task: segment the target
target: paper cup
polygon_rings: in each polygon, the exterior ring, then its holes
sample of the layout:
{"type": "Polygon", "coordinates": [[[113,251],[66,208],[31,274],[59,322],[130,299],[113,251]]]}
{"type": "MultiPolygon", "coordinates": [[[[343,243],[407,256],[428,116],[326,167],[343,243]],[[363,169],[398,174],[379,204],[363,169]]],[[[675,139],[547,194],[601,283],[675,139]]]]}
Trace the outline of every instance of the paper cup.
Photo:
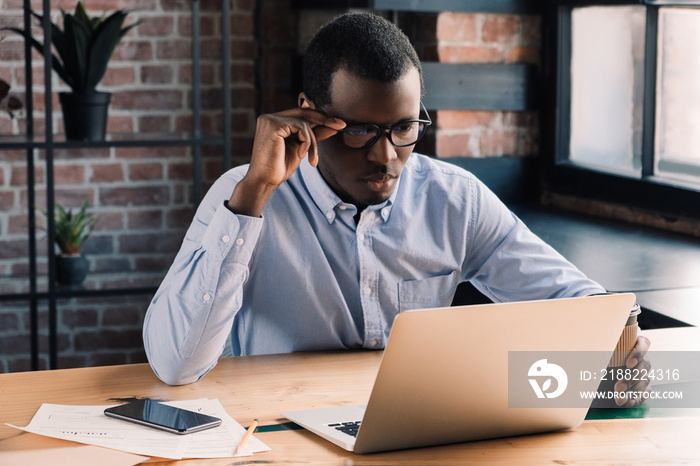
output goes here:
{"type": "Polygon", "coordinates": [[[628,319],[609,363],[607,367],[624,367],[628,355],[636,343],[638,330],[638,316],[641,312],[640,306],[636,303],[630,312],[628,319]]]}
{"type": "MultiPolygon", "coordinates": [[[[628,319],[616,346],[615,350],[609,362],[608,367],[609,370],[605,378],[599,383],[598,392],[610,393],[614,392],[614,386],[620,373],[624,374],[624,370],[626,367],[626,359],[636,343],[638,326],[637,318],[641,311],[639,305],[635,304],[630,312],[628,319]]],[[[617,405],[613,399],[605,398],[607,399],[594,399],[591,405],[592,408],[617,408],[617,405]]]]}

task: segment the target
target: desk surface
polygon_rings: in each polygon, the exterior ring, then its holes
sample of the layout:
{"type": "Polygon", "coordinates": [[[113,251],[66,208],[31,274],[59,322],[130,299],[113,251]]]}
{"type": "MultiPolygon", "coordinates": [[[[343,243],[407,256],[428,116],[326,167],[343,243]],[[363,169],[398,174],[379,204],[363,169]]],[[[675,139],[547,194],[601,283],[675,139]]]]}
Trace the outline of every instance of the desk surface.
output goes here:
{"type": "MultiPolygon", "coordinates": [[[[381,352],[334,352],[230,358],[224,358],[214,370],[197,383],[179,387],[170,387],[158,381],[147,364],[4,374],[0,374],[0,439],[16,436],[18,431],[5,426],[5,422],[25,426],[42,403],[89,405],[113,403],[115,399],[138,396],[168,399],[218,398],[231,416],[245,426],[257,417],[263,426],[287,422],[279,413],[284,410],[367,402],[380,360],[381,352]]],[[[696,444],[700,427],[700,416],[589,420],[577,429],[563,432],[368,455],[356,455],[345,451],[303,430],[287,430],[257,433],[260,439],[271,447],[272,451],[258,454],[253,458],[237,459],[272,464],[462,464],[595,464],[622,461],[629,464],[649,464],[662,460],[667,464],[679,462],[700,464],[700,451],[696,444]]],[[[176,464],[247,464],[227,458],[215,460],[184,460],[176,464]]],[[[665,336],[667,341],[679,342],[677,334],[665,336]]]]}

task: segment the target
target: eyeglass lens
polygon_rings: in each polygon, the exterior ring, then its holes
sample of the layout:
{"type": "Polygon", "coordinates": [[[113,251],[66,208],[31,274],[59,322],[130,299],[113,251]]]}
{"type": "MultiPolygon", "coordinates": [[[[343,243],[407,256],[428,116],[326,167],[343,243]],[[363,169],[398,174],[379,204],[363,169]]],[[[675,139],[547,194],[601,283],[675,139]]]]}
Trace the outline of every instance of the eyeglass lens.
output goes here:
{"type": "MultiPolygon", "coordinates": [[[[372,144],[381,135],[380,132],[385,130],[375,125],[369,124],[356,124],[346,127],[343,131],[343,140],[346,145],[352,148],[363,148],[372,144]]],[[[425,123],[414,121],[407,121],[405,122],[400,122],[390,127],[388,135],[391,142],[396,146],[408,146],[416,143],[421,137],[425,129],[425,123]]]]}

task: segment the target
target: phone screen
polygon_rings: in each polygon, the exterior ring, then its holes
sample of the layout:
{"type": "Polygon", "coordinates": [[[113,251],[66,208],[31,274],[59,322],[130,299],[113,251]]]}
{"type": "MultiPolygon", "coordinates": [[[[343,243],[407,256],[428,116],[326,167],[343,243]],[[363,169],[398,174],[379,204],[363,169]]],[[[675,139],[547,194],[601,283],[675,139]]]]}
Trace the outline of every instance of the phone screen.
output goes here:
{"type": "Polygon", "coordinates": [[[104,412],[107,416],[140,424],[178,434],[185,434],[199,431],[215,427],[221,424],[221,419],[196,412],[177,408],[152,400],[144,399],[108,408],[104,412]]]}

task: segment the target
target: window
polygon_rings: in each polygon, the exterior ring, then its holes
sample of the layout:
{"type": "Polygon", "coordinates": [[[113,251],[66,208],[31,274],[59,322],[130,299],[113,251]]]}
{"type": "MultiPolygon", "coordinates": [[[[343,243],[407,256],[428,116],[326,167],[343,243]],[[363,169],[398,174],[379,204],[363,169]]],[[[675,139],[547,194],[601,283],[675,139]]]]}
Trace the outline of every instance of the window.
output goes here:
{"type": "Polygon", "coordinates": [[[676,8],[661,8],[659,12],[658,34],[659,38],[658,55],[657,87],[656,158],[655,173],[664,178],[676,178],[697,184],[700,179],[700,55],[700,9],[676,8]]]}
{"type": "Polygon", "coordinates": [[[542,131],[549,154],[548,188],[555,192],[614,202],[676,215],[700,217],[700,52],[700,1],[671,2],[666,0],[612,1],[552,0],[546,13],[544,44],[545,55],[544,69],[546,95],[544,125],[548,125],[550,133],[542,131]]]}

